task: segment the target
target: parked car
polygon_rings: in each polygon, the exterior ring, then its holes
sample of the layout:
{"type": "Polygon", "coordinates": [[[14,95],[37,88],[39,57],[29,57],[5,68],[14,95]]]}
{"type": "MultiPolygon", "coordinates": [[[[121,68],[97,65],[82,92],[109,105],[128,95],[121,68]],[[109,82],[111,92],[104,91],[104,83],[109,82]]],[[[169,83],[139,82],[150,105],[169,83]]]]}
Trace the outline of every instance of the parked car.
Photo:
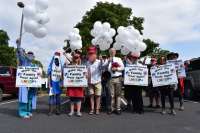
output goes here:
{"type": "Polygon", "coordinates": [[[0,101],[2,101],[3,95],[4,94],[8,94],[17,95],[18,93],[18,88],[15,87],[16,83],[16,69],[15,67],[5,66],[0,66],[0,101]]]}
{"type": "Polygon", "coordinates": [[[191,59],[190,61],[190,65],[188,67],[187,76],[187,80],[189,80],[191,82],[189,87],[191,91],[190,96],[192,98],[198,98],[199,100],[200,96],[200,56],[199,58],[191,59]]]}

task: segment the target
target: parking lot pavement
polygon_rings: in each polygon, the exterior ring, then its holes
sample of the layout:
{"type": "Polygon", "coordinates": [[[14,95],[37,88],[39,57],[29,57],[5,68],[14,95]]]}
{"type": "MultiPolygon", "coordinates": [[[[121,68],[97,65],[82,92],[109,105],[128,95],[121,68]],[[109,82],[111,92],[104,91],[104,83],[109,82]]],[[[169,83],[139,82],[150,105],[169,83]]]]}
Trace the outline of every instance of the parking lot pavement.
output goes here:
{"type": "MultiPolygon", "coordinates": [[[[168,114],[164,115],[160,115],[160,110],[150,109],[145,108],[145,112],[143,115],[139,115],[126,112],[123,112],[121,116],[114,115],[107,115],[106,113],[102,113],[98,116],[95,115],[91,116],[84,112],[82,117],[68,117],[66,114],[66,102],[63,106],[63,113],[59,116],[55,115],[51,117],[47,116],[48,108],[47,102],[48,98],[46,97],[41,97],[38,101],[38,109],[34,114],[33,118],[29,120],[25,120],[21,119],[17,116],[17,102],[15,101],[8,103],[0,105],[0,133],[200,133],[200,103],[196,103],[189,101],[185,103],[185,111],[178,111],[176,108],[177,116],[172,116],[168,114]]],[[[148,103],[146,97],[145,99],[145,105],[149,104],[148,103]]],[[[174,105],[178,108],[178,103],[174,105]]]]}

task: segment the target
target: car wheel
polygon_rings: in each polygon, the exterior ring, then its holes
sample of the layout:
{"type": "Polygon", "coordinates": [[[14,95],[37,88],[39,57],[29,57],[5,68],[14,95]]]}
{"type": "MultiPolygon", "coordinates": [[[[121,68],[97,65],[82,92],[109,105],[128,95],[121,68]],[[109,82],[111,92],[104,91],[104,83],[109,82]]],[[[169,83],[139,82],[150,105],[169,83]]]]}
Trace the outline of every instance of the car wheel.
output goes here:
{"type": "Polygon", "coordinates": [[[0,101],[4,100],[3,99],[3,91],[1,87],[0,89],[0,101]]]}

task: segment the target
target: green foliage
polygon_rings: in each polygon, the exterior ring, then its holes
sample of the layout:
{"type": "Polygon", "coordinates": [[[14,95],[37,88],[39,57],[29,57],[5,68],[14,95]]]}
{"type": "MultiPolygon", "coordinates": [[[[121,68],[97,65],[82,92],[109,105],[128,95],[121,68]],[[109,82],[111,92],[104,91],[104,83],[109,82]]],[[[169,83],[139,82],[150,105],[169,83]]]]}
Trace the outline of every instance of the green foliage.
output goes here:
{"type": "Polygon", "coordinates": [[[160,49],[162,48],[155,48],[151,54],[151,56],[153,56],[157,58],[158,59],[160,59],[162,57],[166,57],[170,52],[171,51],[160,49]]]}
{"type": "Polygon", "coordinates": [[[35,64],[40,67],[43,68],[43,66],[41,62],[37,60],[33,60],[33,62],[31,63],[35,64]]]}
{"type": "Polygon", "coordinates": [[[159,44],[149,39],[144,39],[143,42],[147,45],[147,49],[143,52],[141,53],[141,57],[148,55],[152,55],[153,54],[155,49],[160,46],[159,45],[159,44]]]}
{"type": "Polygon", "coordinates": [[[33,62],[32,63],[37,65],[38,66],[42,68],[42,77],[47,77],[47,76],[44,70],[43,71],[43,66],[41,62],[37,60],[33,60],[33,62]]]}
{"type": "Polygon", "coordinates": [[[6,34],[8,33],[3,30],[0,30],[0,46],[3,45],[7,45],[8,47],[9,36],[6,34]]]}
{"type": "Polygon", "coordinates": [[[83,17],[81,22],[76,25],[75,27],[79,28],[80,32],[81,37],[82,35],[83,45],[83,51],[85,54],[87,49],[91,44],[92,37],[90,34],[91,29],[93,28],[93,24],[97,21],[105,22],[109,22],[113,28],[117,29],[120,26],[125,26],[132,25],[137,29],[138,29],[141,34],[142,34],[143,27],[142,23],[143,25],[144,18],[140,17],[132,17],[132,9],[130,8],[124,7],[120,4],[98,2],[96,6],[92,9],[91,10],[86,12],[86,13],[83,17]]]}
{"type": "MultiPolygon", "coordinates": [[[[2,30],[0,30],[0,66],[12,66],[16,67],[17,65],[16,49],[13,47],[9,47],[8,40],[9,42],[9,36],[8,36],[6,31],[2,30]]],[[[34,60],[33,63],[36,64],[42,68],[43,68],[43,66],[41,62],[37,60],[34,60]]]]}
{"type": "Polygon", "coordinates": [[[17,63],[16,55],[16,51],[14,47],[10,47],[6,45],[0,45],[0,65],[3,66],[15,66],[17,65],[16,61],[17,63]]]}

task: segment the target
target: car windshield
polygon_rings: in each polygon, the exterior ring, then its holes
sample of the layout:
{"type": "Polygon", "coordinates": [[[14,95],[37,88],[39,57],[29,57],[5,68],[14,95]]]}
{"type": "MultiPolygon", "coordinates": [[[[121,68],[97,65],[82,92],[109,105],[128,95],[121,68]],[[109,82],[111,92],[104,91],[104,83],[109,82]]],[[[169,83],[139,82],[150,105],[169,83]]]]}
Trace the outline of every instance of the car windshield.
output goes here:
{"type": "Polygon", "coordinates": [[[5,76],[10,75],[9,68],[7,67],[0,67],[0,74],[1,76],[5,76]]]}

